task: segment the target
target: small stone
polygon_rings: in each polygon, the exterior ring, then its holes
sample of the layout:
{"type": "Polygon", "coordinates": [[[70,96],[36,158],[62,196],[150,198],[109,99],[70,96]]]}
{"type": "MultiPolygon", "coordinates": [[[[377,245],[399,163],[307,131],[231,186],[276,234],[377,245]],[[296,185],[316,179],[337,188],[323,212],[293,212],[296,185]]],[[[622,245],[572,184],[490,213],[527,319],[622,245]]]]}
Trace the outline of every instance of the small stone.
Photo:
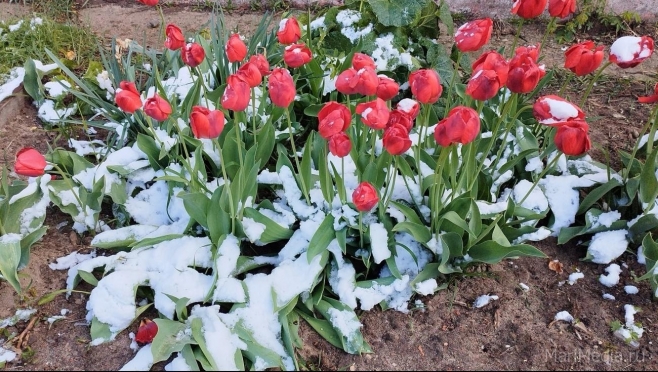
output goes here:
{"type": "Polygon", "coordinates": [[[160,26],[160,22],[158,21],[151,21],[148,23],[148,27],[151,28],[156,28],[160,26]]]}
{"type": "Polygon", "coordinates": [[[633,137],[634,138],[638,138],[639,136],[639,132],[637,130],[633,130],[631,133],[633,137]]]}

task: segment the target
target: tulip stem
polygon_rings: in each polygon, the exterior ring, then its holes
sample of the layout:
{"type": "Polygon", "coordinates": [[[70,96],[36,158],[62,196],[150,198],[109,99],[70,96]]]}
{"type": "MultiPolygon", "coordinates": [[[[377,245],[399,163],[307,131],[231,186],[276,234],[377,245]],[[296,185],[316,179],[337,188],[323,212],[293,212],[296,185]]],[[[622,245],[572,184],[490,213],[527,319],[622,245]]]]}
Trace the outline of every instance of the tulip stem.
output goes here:
{"type": "Polygon", "coordinates": [[[359,245],[362,250],[363,248],[363,223],[362,219],[363,215],[363,212],[359,211],[359,237],[360,237],[359,241],[359,245]]]}
{"type": "Polygon", "coordinates": [[[254,144],[257,145],[257,134],[256,113],[256,101],[255,90],[251,88],[251,95],[252,111],[251,116],[252,114],[252,126],[253,130],[254,144]]]}
{"type": "Polygon", "coordinates": [[[589,84],[585,92],[585,93],[581,99],[579,106],[582,108],[586,101],[594,85],[601,75],[606,68],[612,64],[612,62],[608,61],[597,71],[597,72],[595,76],[591,79],[589,84]]]}
{"type": "Polygon", "coordinates": [[[344,205],[346,203],[346,199],[345,194],[346,196],[345,189],[345,164],[344,157],[341,157],[341,173],[343,190],[338,192],[341,199],[341,201],[344,205]]]}
{"type": "Polygon", "coordinates": [[[439,219],[438,217],[441,207],[441,191],[443,184],[442,180],[443,176],[442,176],[446,159],[450,153],[450,146],[442,147],[442,148],[434,170],[434,182],[430,188],[431,217],[430,226],[432,232],[436,231],[438,237],[438,223],[439,219]]]}
{"type": "Polygon", "coordinates": [[[550,170],[555,166],[563,154],[559,153],[558,153],[544,169],[532,185],[525,195],[518,204],[518,205],[522,206],[523,203],[530,195],[539,182],[548,172],[550,170]]]}
{"type": "Polygon", "coordinates": [[[510,59],[513,55],[514,56],[515,51],[518,41],[522,28],[524,24],[524,18],[520,18],[519,24],[517,28],[517,29],[513,42],[510,52],[510,59]]]}
{"type": "Polygon", "coordinates": [[[396,156],[396,161],[390,165],[389,169],[389,173],[392,173],[387,181],[387,188],[385,194],[385,201],[383,207],[384,207],[383,212],[385,213],[390,203],[395,187],[396,179],[398,171],[397,170],[397,156],[396,156]]]}
{"type": "Polygon", "coordinates": [[[289,109],[287,107],[286,112],[287,120],[289,132],[289,137],[293,153],[294,158],[298,173],[298,178],[301,184],[303,193],[307,204],[311,204],[309,196],[307,187],[305,183],[303,175],[301,175],[302,170],[299,161],[294,140],[291,120],[290,113],[289,109]]]}
{"type": "MultiPolygon", "coordinates": [[[[220,157],[222,174],[224,179],[224,189],[228,194],[229,204],[229,208],[231,215],[231,233],[235,235],[235,222],[234,220],[236,216],[231,189],[231,183],[227,175],[224,159],[223,157],[220,157]]],[[[218,138],[214,138],[213,142],[217,147],[220,154],[222,154],[222,150],[218,138]]]]}
{"type": "Polygon", "coordinates": [[[160,28],[160,38],[164,38],[166,41],[166,35],[165,20],[163,12],[162,7],[159,3],[157,6],[161,21],[160,28]]]}
{"type": "Polygon", "coordinates": [[[632,167],[632,163],[636,156],[639,146],[641,139],[649,128],[650,126],[653,133],[650,133],[647,142],[647,152],[646,150],[647,157],[651,152],[653,144],[653,138],[655,135],[655,128],[658,123],[658,104],[653,109],[650,118],[641,130],[633,148],[633,150],[630,158],[631,162],[625,172],[624,179],[624,185],[627,182],[630,175],[630,171],[632,167]],[[653,116],[653,126],[651,119],[653,116]]]}
{"type": "Polygon", "coordinates": [[[7,233],[2,224],[2,221],[0,221],[0,236],[4,235],[8,234],[7,233]]]}
{"type": "Polygon", "coordinates": [[[574,74],[572,73],[568,73],[566,78],[563,83],[558,92],[558,96],[562,97],[565,88],[570,82],[574,74]]]}
{"type": "Polygon", "coordinates": [[[416,170],[419,176],[418,181],[418,185],[422,190],[422,174],[420,165],[421,161],[420,156],[421,147],[424,143],[423,133],[423,129],[427,129],[430,114],[431,106],[432,105],[422,104],[421,112],[423,116],[420,123],[420,127],[418,131],[418,140],[417,145],[415,149],[415,154],[416,170]]]}
{"type": "Polygon", "coordinates": [[[460,63],[462,55],[461,51],[457,50],[457,58],[455,63],[455,67],[450,83],[446,99],[446,112],[449,112],[452,107],[452,101],[451,103],[454,87],[454,85],[456,81],[456,78],[459,74],[460,67],[460,63]]]}
{"type": "Polygon", "coordinates": [[[553,33],[554,32],[553,29],[555,25],[556,19],[556,17],[551,17],[551,18],[544,34],[541,41],[540,46],[539,44],[540,49],[540,53],[541,53],[541,49],[542,47],[545,43],[549,33],[553,33]]]}
{"type": "Polygon", "coordinates": [[[372,130],[371,136],[370,157],[370,163],[373,163],[374,161],[375,153],[376,141],[377,135],[377,131],[372,130]]]}
{"type": "MultiPolygon", "coordinates": [[[[527,106],[517,111],[515,115],[511,119],[509,123],[507,124],[505,132],[503,138],[503,142],[506,141],[507,137],[511,130],[514,126],[519,115],[524,111],[530,109],[530,106],[527,106]]],[[[497,165],[499,162],[503,151],[505,147],[505,142],[498,150],[496,157],[490,167],[495,170],[497,165]]]]}

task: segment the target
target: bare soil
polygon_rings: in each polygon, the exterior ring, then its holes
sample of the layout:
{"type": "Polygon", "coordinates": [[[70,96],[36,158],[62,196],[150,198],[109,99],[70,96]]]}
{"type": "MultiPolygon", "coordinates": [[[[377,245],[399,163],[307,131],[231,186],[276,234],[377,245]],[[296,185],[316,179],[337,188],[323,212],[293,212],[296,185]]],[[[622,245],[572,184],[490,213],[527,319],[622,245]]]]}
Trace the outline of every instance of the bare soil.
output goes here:
{"type": "MultiPolygon", "coordinates": [[[[597,281],[605,266],[582,262],[586,248],[573,245],[559,246],[550,239],[537,245],[551,258],[559,260],[565,269],[561,275],[549,269],[547,260],[519,259],[485,267],[462,278],[454,278],[448,289],[429,297],[419,297],[425,307],[406,314],[378,310],[362,313],[363,332],[374,353],[353,357],[333,347],[302,323],[302,337],[305,343],[298,356],[307,369],[346,370],[460,370],[465,369],[550,370],[658,370],[658,306],[651,299],[651,291],[646,282],[634,283],[634,276],[643,274],[644,267],[636,262],[635,256],[627,254],[618,262],[625,266],[620,284],[613,288],[604,287],[597,281]],[[613,337],[609,324],[615,320],[624,321],[623,304],[632,304],[643,309],[635,318],[646,328],[637,350],[613,337]],[[496,294],[500,299],[480,309],[473,309],[472,302],[481,294],[496,294]],[[564,309],[579,320],[579,326],[553,321],[555,314],[564,309]],[[586,276],[572,286],[564,283],[569,274],[579,270],[586,276]],[[622,288],[626,284],[639,286],[638,295],[627,295],[622,288]],[[616,301],[603,300],[602,293],[614,294],[616,301]],[[531,288],[524,292],[518,283],[526,283],[531,288]]],[[[136,331],[137,323],[120,334],[115,341],[98,347],[90,347],[89,328],[84,324],[86,295],[77,293],[67,299],[62,295],[47,305],[39,307],[33,327],[20,323],[8,331],[30,336],[22,360],[6,365],[6,370],[117,370],[134,356],[127,333],[136,331]],[[66,319],[50,324],[44,319],[60,313],[61,309],[71,310],[66,319]]],[[[611,152],[630,148],[647,118],[650,106],[637,104],[636,96],[648,94],[656,80],[658,58],[654,57],[634,69],[622,70],[612,66],[594,89],[586,106],[594,142],[611,152]]],[[[52,271],[47,264],[73,251],[89,252],[88,237],[79,237],[67,226],[56,228],[68,217],[53,209],[45,222],[50,228],[45,238],[34,246],[29,266],[24,271],[23,283],[30,290],[20,299],[6,283],[0,283],[0,319],[12,315],[16,309],[35,304],[40,296],[65,287],[66,271],[52,271]]],[[[148,45],[158,45],[159,32],[150,22],[159,23],[159,15],[151,9],[125,0],[109,1],[91,0],[86,8],[79,10],[79,17],[101,36],[139,39],[142,34],[148,45]]],[[[55,136],[42,129],[33,107],[21,91],[0,104],[0,140],[3,145],[2,163],[11,167],[14,153],[23,146],[33,146],[45,152],[55,136]]],[[[171,7],[164,12],[167,21],[176,23],[186,30],[199,30],[209,15],[205,12],[195,12],[193,7],[171,7]]],[[[227,22],[247,33],[255,27],[261,14],[227,14],[227,22]]],[[[491,47],[512,44],[514,26],[497,23],[491,47]]],[[[545,62],[548,67],[560,66],[563,46],[550,42],[545,47],[545,62]]],[[[30,13],[27,9],[15,4],[0,3],[0,19],[30,13]]],[[[530,44],[542,39],[543,25],[528,25],[522,36],[530,44]]],[[[577,103],[587,82],[574,80],[565,94],[577,103]]],[[[611,38],[608,34],[594,34],[587,37],[597,37],[608,45],[611,38]]],[[[648,28],[642,32],[656,36],[656,30],[648,28]]],[[[603,161],[601,149],[592,154],[603,161]]],[[[558,87],[547,87],[546,93],[557,91],[558,87]]],[[[91,288],[80,286],[79,290],[86,291],[91,288]]]]}

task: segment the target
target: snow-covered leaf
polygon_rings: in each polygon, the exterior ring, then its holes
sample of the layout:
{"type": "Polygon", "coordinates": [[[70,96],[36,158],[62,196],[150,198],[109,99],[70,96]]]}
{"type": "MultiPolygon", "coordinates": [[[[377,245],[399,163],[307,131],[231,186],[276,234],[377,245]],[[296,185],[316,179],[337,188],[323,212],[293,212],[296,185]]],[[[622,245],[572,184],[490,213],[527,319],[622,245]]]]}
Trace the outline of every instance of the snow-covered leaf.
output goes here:
{"type": "Polygon", "coordinates": [[[419,13],[427,4],[428,0],[369,0],[369,3],[379,22],[385,26],[392,26],[399,27],[408,25],[412,23],[417,13],[419,13]]]}
{"type": "Polygon", "coordinates": [[[21,247],[20,243],[21,237],[19,234],[8,234],[0,236],[0,272],[5,280],[14,288],[16,292],[20,294],[22,292],[20,283],[18,279],[17,269],[21,260],[21,247]]]}

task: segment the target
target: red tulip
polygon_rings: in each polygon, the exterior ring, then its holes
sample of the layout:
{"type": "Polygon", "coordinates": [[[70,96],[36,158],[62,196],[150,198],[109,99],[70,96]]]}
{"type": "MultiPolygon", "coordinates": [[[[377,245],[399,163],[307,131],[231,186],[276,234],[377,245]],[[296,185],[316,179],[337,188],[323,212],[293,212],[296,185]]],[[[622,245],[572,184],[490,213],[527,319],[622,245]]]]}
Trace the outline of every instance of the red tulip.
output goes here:
{"type": "Polygon", "coordinates": [[[244,60],[247,54],[247,47],[238,33],[232,34],[229,38],[225,48],[227,56],[229,62],[238,62],[244,60]]]}
{"type": "Polygon", "coordinates": [[[159,0],[138,0],[138,2],[142,3],[142,4],[150,6],[154,6],[157,5],[159,0]]]}
{"type": "Polygon", "coordinates": [[[129,113],[134,113],[138,109],[142,107],[142,101],[140,93],[138,92],[134,83],[126,81],[122,81],[120,84],[120,89],[116,89],[115,100],[118,107],[122,110],[129,113]]]}
{"type": "Polygon", "coordinates": [[[391,99],[397,95],[399,91],[399,84],[394,80],[385,75],[378,75],[378,84],[376,92],[376,96],[386,101],[391,99]]]}
{"type": "Polygon", "coordinates": [[[156,336],[158,331],[158,327],[156,323],[148,319],[143,319],[140,323],[137,333],[134,340],[140,343],[145,344],[151,343],[156,336]]]}
{"type": "Polygon", "coordinates": [[[562,125],[558,126],[558,128],[554,138],[554,142],[557,148],[566,155],[577,156],[581,155],[588,151],[591,147],[591,143],[588,134],[588,126],[586,122],[579,120],[566,122],[562,125]]]}
{"type": "Polygon", "coordinates": [[[416,118],[420,110],[420,106],[416,100],[405,98],[398,102],[396,109],[397,109],[405,113],[413,120],[416,118]]]}
{"type": "Polygon", "coordinates": [[[480,130],[480,121],[479,114],[474,110],[468,107],[462,106],[457,106],[450,111],[447,117],[439,122],[435,129],[434,136],[436,141],[441,147],[446,147],[454,143],[467,144],[474,140],[477,136],[480,130]]]}
{"type": "Polygon", "coordinates": [[[268,87],[270,98],[273,104],[279,107],[287,108],[293,101],[296,95],[296,88],[292,77],[287,69],[279,68],[275,68],[272,72],[268,80],[268,87]]]}
{"type": "Polygon", "coordinates": [[[610,48],[610,53],[609,60],[617,65],[621,68],[628,68],[635,67],[645,59],[650,57],[654,50],[654,42],[652,38],[648,36],[637,37],[631,36],[624,36],[615,41],[610,48]]]}
{"type": "Polygon", "coordinates": [[[564,67],[571,70],[575,74],[578,76],[583,76],[592,73],[600,66],[604,57],[604,53],[603,52],[604,46],[599,46],[595,48],[594,42],[588,40],[570,47],[565,53],[565,62],[564,67]]]}
{"type": "Polygon", "coordinates": [[[546,7],[548,0],[514,0],[513,7],[511,13],[516,14],[522,18],[529,19],[537,17],[542,14],[546,7]]]}
{"type": "Polygon", "coordinates": [[[518,47],[515,51],[515,55],[514,56],[510,62],[511,64],[514,60],[514,58],[519,58],[522,56],[526,56],[531,58],[534,62],[538,62],[539,54],[541,46],[541,43],[536,45],[522,46],[518,47]]]}
{"type": "Polygon", "coordinates": [[[394,124],[394,125],[387,127],[384,132],[383,141],[383,147],[392,155],[399,155],[404,153],[411,147],[412,143],[409,137],[409,131],[402,125],[398,124],[394,124]]]}
{"type": "Polygon", "coordinates": [[[356,84],[355,88],[357,91],[357,93],[367,96],[376,95],[379,83],[379,79],[376,72],[374,68],[366,66],[358,70],[356,74],[356,84]]]}
{"type": "Polygon", "coordinates": [[[420,103],[435,103],[441,95],[442,91],[439,75],[432,69],[420,69],[411,73],[409,77],[409,83],[412,93],[420,103]]]}
{"type": "Polygon", "coordinates": [[[482,54],[472,65],[473,74],[480,70],[491,70],[495,72],[498,78],[500,85],[503,86],[506,84],[508,76],[509,68],[509,64],[505,58],[501,55],[495,51],[490,51],[482,54]]]}
{"type": "Polygon", "coordinates": [[[254,64],[257,66],[262,77],[266,76],[270,74],[269,67],[270,69],[269,63],[267,59],[264,55],[260,54],[255,54],[250,57],[249,62],[254,64]]]}
{"type": "Polygon", "coordinates": [[[413,127],[413,119],[409,115],[399,109],[395,109],[390,112],[389,119],[387,124],[387,128],[396,125],[400,125],[404,127],[409,133],[413,127]]]}
{"type": "Polygon", "coordinates": [[[348,107],[335,101],[330,101],[325,104],[318,114],[319,125],[318,128],[319,133],[323,138],[328,139],[337,134],[346,130],[349,126],[351,122],[351,114],[348,107]]]}
{"type": "Polygon", "coordinates": [[[466,93],[476,100],[485,101],[495,96],[502,85],[498,76],[494,70],[483,70],[481,69],[474,73],[474,74],[469,81],[466,87],[466,93]]]}
{"type": "Polygon", "coordinates": [[[341,158],[346,156],[351,152],[352,144],[350,138],[347,134],[343,132],[339,132],[330,137],[328,141],[328,145],[330,153],[336,156],[341,158]]]}
{"type": "Polygon", "coordinates": [[[638,101],[641,103],[654,103],[658,102],[658,84],[657,82],[654,88],[654,94],[652,95],[642,97],[638,97],[638,101]]]}
{"type": "Polygon", "coordinates": [[[568,101],[558,96],[552,95],[539,97],[533,106],[533,114],[539,123],[546,125],[559,125],[565,122],[573,120],[584,120],[585,114],[579,107],[568,101]]]}
{"type": "Polygon", "coordinates": [[[534,57],[534,50],[530,50],[529,52],[521,52],[514,56],[510,62],[507,82],[507,86],[510,91],[517,93],[529,93],[534,89],[545,74],[544,65],[538,66],[534,57]]]}
{"type": "Polygon", "coordinates": [[[379,199],[376,189],[368,182],[361,182],[354,191],[352,195],[352,200],[357,210],[361,212],[366,212],[371,210],[378,203],[379,199]]]}
{"type": "Polygon", "coordinates": [[[195,67],[201,64],[205,57],[205,52],[202,46],[196,43],[187,43],[181,50],[181,58],[185,64],[191,67],[195,67]]]}
{"type": "Polygon", "coordinates": [[[390,113],[385,101],[379,98],[377,98],[373,101],[358,104],[356,107],[356,113],[361,115],[361,121],[370,128],[377,130],[385,128],[388,122],[390,113]]]}
{"type": "Polygon", "coordinates": [[[149,116],[154,119],[158,121],[163,121],[167,119],[172,112],[172,109],[170,105],[167,100],[156,94],[154,97],[148,98],[144,104],[144,112],[149,116]]]}
{"type": "Polygon", "coordinates": [[[376,65],[371,57],[365,54],[361,53],[355,53],[353,56],[352,63],[352,67],[357,71],[365,67],[370,67],[374,69],[376,69],[376,65]]]}
{"type": "Polygon", "coordinates": [[[241,66],[238,70],[237,74],[252,88],[257,86],[261,84],[262,78],[261,73],[258,68],[257,65],[251,62],[247,62],[241,66]]]}
{"type": "Polygon", "coordinates": [[[549,0],[548,8],[550,16],[553,17],[565,18],[576,11],[576,0],[549,0]]]}
{"type": "Polygon", "coordinates": [[[181,48],[186,44],[184,36],[180,28],[173,24],[166,25],[166,33],[165,48],[172,50],[177,50],[181,48]]]}
{"type": "Polygon", "coordinates": [[[281,44],[287,45],[296,43],[300,39],[301,35],[301,30],[297,20],[293,17],[291,18],[285,18],[280,21],[279,28],[277,32],[277,38],[281,44]]]}
{"type": "Polygon", "coordinates": [[[460,27],[455,34],[455,43],[458,49],[463,52],[467,52],[476,51],[489,42],[492,32],[493,22],[490,18],[486,18],[468,22],[460,27]]]}
{"type": "Polygon", "coordinates": [[[190,125],[193,133],[196,138],[203,138],[212,139],[218,137],[224,128],[225,120],[223,112],[219,110],[210,110],[201,106],[193,106],[190,116],[190,125]]]}
{"type": "Polygon", "coordinates": [[[336,89],[341,93],[348,95],[357,93],[356,85],[358,81],[357,72],[354,68],[349,68],[339,74],[336,80],[336,89]]]}
{"type": "Polygon", "coordinates": [[[26,147],[17,152],[14,167],[15,173],[24,176],[35,177],[43,175],[45,173],[46,161],[44,156],[35,149],[30,147],[26,147]]]}
{"type": "Polygon", "coordinates": [[[243,111],[248,107],[251,94],[249,84],[240,76],[236,74],[232,74],[227,79],[227,84],[221,100],[222,107],[228,110],[237,111],[243,111]]]}
{"type": "Polygon", "coordinates": [[[285,47],[283,58],[286,65],[292,68],[297,68],[302,66],[306,64],[312,60],[312,53],[310,49],[304,44],[293,44],[285,47]]]}

